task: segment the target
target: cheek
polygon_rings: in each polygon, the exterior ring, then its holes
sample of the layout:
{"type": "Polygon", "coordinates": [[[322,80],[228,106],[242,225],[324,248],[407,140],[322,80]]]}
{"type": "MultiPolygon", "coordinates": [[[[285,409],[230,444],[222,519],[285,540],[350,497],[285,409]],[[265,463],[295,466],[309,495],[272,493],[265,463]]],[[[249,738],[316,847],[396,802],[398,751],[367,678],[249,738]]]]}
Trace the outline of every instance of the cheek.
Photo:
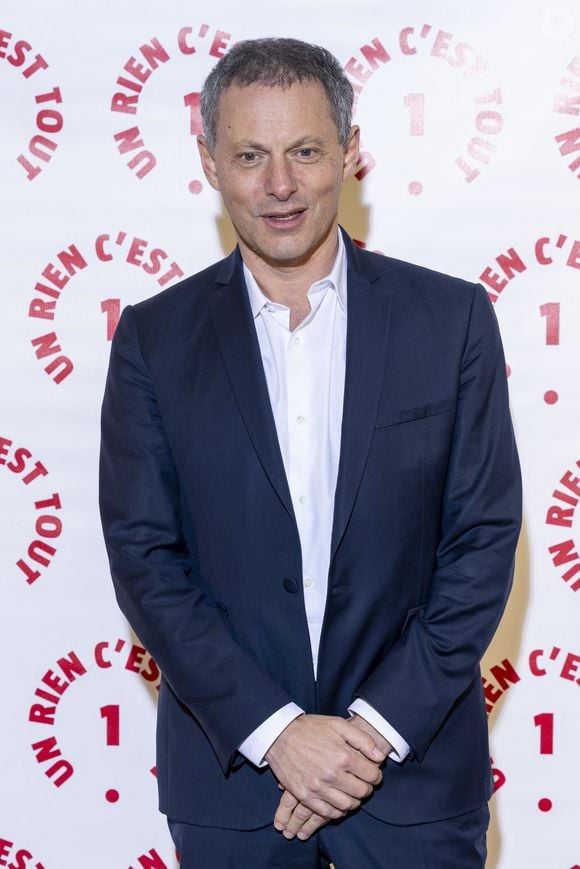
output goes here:
{"type": "Polygon", "coordinates": [[[252,201],[246,192],[238,188],[234,189],[231,188],[226,191],[222,189],[222,197],[227,211],[232,215],[241,218],[251,207],[252,201]]]}
{"type": "Polygon", "coordinates": [[[234,192],[234,202],[238,210],[247,212],[254,213],[259,204],[263,199],[263,187],[261,186],[258,178],[253,176],[251,179],[244,180],[244,182],[238,184],[234,192]]]}
{"type": "Polygon", "coordinates": [[[328,183],[323,186],[319,186],[315,191],[311,192],[312,203],[316,209],[322,212],[334,212],[338,209],[338,205],[340,196],[340,189],[335,183],[328,183]]]}
{"type": "Polygon", "coordinates": [[[340,175],[333,172],[328,172],[325,176],[318,179],[316,184],[312,188],[318,198],[323,198],[330,201],[338,200],[341,188],[341,179],[340,175]]]}

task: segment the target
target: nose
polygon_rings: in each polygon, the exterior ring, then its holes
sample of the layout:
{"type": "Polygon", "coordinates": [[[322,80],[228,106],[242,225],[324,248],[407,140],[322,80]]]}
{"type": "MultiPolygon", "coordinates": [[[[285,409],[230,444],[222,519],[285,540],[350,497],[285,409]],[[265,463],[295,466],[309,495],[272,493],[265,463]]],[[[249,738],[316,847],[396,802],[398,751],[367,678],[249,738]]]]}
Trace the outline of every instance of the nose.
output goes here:
{"type": "Polygon", "coordinates": [[[285,155],[277,156],[271,155],[265,180],[265,192],[270,195],[281,201],[287,200],[297,189],[297,183],[293,173],[291,164],[285,155]]]}

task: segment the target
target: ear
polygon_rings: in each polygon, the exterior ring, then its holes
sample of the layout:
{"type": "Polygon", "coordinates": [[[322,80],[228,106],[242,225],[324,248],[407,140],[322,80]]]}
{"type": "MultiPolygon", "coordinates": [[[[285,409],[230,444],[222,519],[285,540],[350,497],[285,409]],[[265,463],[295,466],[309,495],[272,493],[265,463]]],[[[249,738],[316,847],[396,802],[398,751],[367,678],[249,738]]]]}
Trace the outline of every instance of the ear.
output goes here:
{"type": "Polygon", "coordinates": [[[219,191],[219,186],[216,169],[215,161],[212,153],[208,145],[207,141],[203,135],[197,135],[197,143],[201,161],[205,176],[210,184],[214,189],[219,191]]]}
{"type": "Polygon", "coordinates": [[[351,129],[348,142],[344,151],[343,174],[343,180],[345,180],[353,175],[359,163],[360,128],[355,124],[351,129]]]}

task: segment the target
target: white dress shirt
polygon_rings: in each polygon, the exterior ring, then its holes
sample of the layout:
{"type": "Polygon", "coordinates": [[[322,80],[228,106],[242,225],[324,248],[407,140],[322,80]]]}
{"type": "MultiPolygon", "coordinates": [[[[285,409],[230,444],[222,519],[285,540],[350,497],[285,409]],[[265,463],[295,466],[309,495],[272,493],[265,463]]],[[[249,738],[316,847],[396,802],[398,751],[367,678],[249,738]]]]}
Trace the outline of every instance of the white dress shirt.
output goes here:
{"type": "MultiPolygon", "coordinates": [[[[347,308],[346,254],[342,236],[339,231],[339,250],[330,274],[312,285],[307,293],[311,312],[294,330],[290,332],[290,308],[269,299],[261,290],[245,263],[244,274],[257,335],[279,442],[297,523],[301,546],[304,595],[314,672],[316,677],[319,644],[326,601],[334,502],[339,460],[346,359],[347,308]]],[[[290,703],[277,711],[258,727],[239,747],[239,751],[256,766],[265,766],[264,756],[277,737],[292,720],[304,712],[298,705],[290,703]]],[[[355,698],[348,711],[362,716],[394,746],[390,757],[400,762],[410,751],[408,744],[374,708],[360,698],[355,698]]]]}

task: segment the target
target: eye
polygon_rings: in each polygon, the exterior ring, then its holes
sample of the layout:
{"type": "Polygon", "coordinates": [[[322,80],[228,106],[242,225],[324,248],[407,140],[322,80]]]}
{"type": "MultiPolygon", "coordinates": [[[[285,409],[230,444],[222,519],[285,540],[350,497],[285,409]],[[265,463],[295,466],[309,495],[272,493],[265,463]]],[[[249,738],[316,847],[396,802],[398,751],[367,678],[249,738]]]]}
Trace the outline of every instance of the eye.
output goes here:
{"type": "Polygon", "coordinates": [[[239,153],[238,157],[242,162],[247,163],[252,163],[256,162],[258,156],[256,152],[244,152],[240,154],[239,153]]]}
{"type": "Polygon", "coordinates": [[[300,158],[306,159],[310,159],[316,156],[316,152],[314,148],[307,147],[299,149],[297,153],[300,158]]]}

